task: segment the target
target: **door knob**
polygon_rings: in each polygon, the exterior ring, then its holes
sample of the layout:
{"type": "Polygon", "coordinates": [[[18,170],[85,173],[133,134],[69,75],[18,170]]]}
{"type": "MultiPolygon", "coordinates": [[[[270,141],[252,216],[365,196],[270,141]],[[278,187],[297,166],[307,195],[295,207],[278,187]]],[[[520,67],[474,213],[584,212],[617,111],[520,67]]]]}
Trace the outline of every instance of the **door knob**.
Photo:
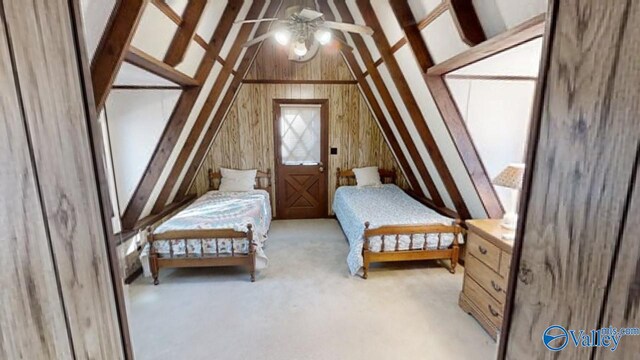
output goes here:
{"type": "Polygon", "coordinates": [[[318,164],[319,168],[318,169],[320,173],[323,173],[324,171],[324,167],[322,162],[321,162],[319,163],[318,164]]]}

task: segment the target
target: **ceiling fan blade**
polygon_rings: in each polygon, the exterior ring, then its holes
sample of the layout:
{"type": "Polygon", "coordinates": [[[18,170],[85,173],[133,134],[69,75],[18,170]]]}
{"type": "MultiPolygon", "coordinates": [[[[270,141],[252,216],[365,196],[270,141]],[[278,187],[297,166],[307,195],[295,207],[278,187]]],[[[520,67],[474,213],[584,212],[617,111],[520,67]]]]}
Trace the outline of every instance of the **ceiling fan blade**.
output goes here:
{"type": "Polygon", "coordinates": [[[267,21],[275,21],[280,20],[277,18],[265,18],[261,19],[255,19],[239,20],[233,23],[236,24],[251,23],[255,23],[267,21]]]}
{"type": "Polygon", "coordinates": [[[326,21],[322,23],[323,26],[334,29],[343,31],[359,33],[369,35],[373,35],[373,29],[367,26],[346,23],[342,23],[330,21],[326,21]]]}
{"type": "Polygon", "coordinates": [[[299,17],[308,20],[314,20],[323,16],[323,14],[314,10],[306,8],[305,7],[298,15],[299,17]]]}
{"type": "Polygon", "coordinates": [[[243,47],[249,47],[254,45],[272,36],[276,33],[276,30],[272,30],[247,42],[243,44],[243,47]]]}

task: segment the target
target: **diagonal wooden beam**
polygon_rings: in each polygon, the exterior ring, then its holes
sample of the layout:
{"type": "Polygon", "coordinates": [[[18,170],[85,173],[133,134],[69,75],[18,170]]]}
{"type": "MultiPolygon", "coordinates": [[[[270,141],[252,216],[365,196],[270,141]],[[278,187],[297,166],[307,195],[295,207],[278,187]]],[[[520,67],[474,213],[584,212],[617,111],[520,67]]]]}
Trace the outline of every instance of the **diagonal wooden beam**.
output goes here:
{"type": "Polygon", "coordinates": [[[431,56],[422,37],[414,16],[407,2],[395,1],[390,1],[389,3],[401,28],[402,28],[408,43],[413,50],[414,55],[423,73],[425,73],[434,64],[431,56]]]}
{"type": "MultiPolygon", "coordinates": [[[[403,100],[410,117],[432,160],[441,179],[455,206],[457,211],[463,219],[469,219],[471,216],[464,200],[438,146],[431,132],[412,92],[405,78],[395,57],[391,51],[391,47],[384,33],[370,2],[365,0],[357,0],[356,3],[367,25],[371,27],[374,31],[373,38],[377,48],[385,62],[394,84],[403,100]]],[[[372,70],[368,69],[371,75],[372,70]]]]}
{"type": "Polygon", "coordinates": [[[451,15],[462,40],[469,46],[474,46],[481,43],[486,40],[486,36],[482,27],[471,0],[447,0],[450,10],[451,15]]]}
{"type": "Polygon", "coordinates": [[[206,0],[189,0],[189,1],[182,15],[182,20],[174,36],[167,52],[165,55],[164,62],[171,66],[175,67],[183,61],[187,49],[195,34],[197,26],[199,22],[207,2],[206,0]]]}
{"type": "MultiPolygon", "coordinates": [[[[201,85],[183,91],[168,121],[165,129],[151,158],[124,212],[121,223],[125,230],[131,229],[139,218],[175,146],[190,113],[202,89],[201,85]]],[[[233,24],[244,2],[239,0],[228,2],[210,41],[209,46],[196,72],[195,77],[199,84],[203,84],[208,76],[223,45],[227,35],[233,24]]]]}
{"type": "Polygon", "coordinates": [[[152,56],[137,48],[132,46],[130,46],[125,57],[125,61],[156,75],[184,87],[198,86],[199,84],[197,80],[172,67],[165,63],[158,60],[152,56]]]}
{"type": "MultiPolygon", "coordinates": [[[[424,193],[416,177],[389,124],[389,120],[385,116],[366,79],[355,57],[350,49],[344,46],[340,46],[341,53],[358,84],[361,92],[378,122],[378,124],[385,138],[397,160],[399,165],[411,187],[414,192],[424,199],[424,193]]],[[[327,0],[319,0],[318,5],[326,20],[331,21],[335,21],[335,17],[332,10],[329,6],[327,0]]],[[[335,31],[332,33],[340,39],[339,44],[346,43],[346,39],[341,32],[335,31]]]]}
{"type": "MultiPolygon", "coordinates": [[[[190,132],[181,150],[161,191],[152,208],[152,214],[162,210],[170,196],[179,177],[191,154],[217,103],[223,92],[233,68],[241,54],[243,48],[242,46],[248,39],[252,31],[255,24],[251,23],[242,25],[233,43],[228,55],[225,63],[214,83],[210,92],[192,127],[190,132]]],[[[253,19],[259,17],[265,4],[265,0],[255,0],[252,4],[245,18],[253,19]]],[[[270,4],[267,10],[268,16],[275,16],[279,2],[275,1],[270,4]]]]}
{"type": "MultiPolygon", "coordinates": [[[[177,201],[181,199],[188,194],[187,193],[210,147],[213,142],[224,119],[236,96],[243,79],[253,63],[262,43],[254,45],[246,50],[237,71],[238,75],[234,77],[209,126],[206,130],[203,138],[191,162],[188,167],[184,177],[181,182],[176,194],[177,201]]],[[[266,14],[270,14],[274,17],[278,12],[283,2],[282,0],[278,2],[274,1],[270,4],[266,14]],[[277,3],[277,9],[271,6],[277,3]]],[[[256,37],[262,35],[268,31],[271,25],[263,22],[259,26],[254,36],[256,37]]]]}
{"type": "MultiPolygon", "coordinates": [[[[391,96],[391,95],[374,63],[373,59],[361,35],[357,34],[350,34],[358,52],[366,66],[367,70],[379,93],[382,100],[392,119],[397,130],[401,137],[404,144],[418,171],[418,175],[422,178],[433,202],[439,207],[444,207],[444,203],[440,194],[415,144],[412,139],[399,111],[391,96]]],[[[335,4],[343,21],[353,23],[353,18],[345,2],[336,2],[335,4]]]]}
{"type": "Polygon", "coordinates": [[[129,0],[127,1],[119,1],[117,7],[112,14],[109,24],[103,35],[94,55],[94,57],[91,67],[91,76],[97,111],[99,113],[103,107],[111,87],[113,83],[130,44],[144,9],[148,0],[129,0]]]}
{"type": "Polygon", "coordinates": [[[498,218],[503,216],[503,208],[472,139],[449,90],[441,76],[428,77],[424,75],[433,64],[426,63],[425,59],[431,59],[428,49],[415,24],[415,19],[408,4],[404,2],[397,2],[391,1],[390,5],[399,23],[409,40],[408,42],[416,61],[420,67],[423,77],[453,141],[486,212],[492,218],[498,218]],[[417,37],[409,34],[417,31],[417,37]]]}

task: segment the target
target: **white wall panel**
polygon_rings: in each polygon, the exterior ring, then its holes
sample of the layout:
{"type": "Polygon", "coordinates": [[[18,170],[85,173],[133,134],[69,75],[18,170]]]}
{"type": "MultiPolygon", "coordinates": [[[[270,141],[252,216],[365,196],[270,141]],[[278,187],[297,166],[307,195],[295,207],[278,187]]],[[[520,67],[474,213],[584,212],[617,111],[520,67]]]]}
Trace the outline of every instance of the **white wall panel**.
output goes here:
{"type": "Polygon", "coordinates": [[[210,0],[205,7],[200,21],[197,28],[196,33],[201,36],[204,40],[208,42],[211,38],[223,13],[225,6],[226,8],[227,1],[221,0],[210,0]]]}
{"type": "MultiPolygon", "coordinates": [[[[353,54],[356,60],[361,71],[364,72],[366,71],[366,67],[358,51],[355,50],[356,48],[351,36],[347,35],[345,35],[346,40],[350,47],[351,46],[353,50],[354,48],[353,54]]],[[[342,19],[335,5],[334,1],[328,1],[329,6],[331,9],[335,17],[336,21],[340,22],[342,19]]]]}
{"type": "Polygon", "coordinates": [[[152,86],[176,86],[176,84],[131,64],[123,62],[121,66],[114,82],[114,85],[129,85],[152,86]]]}
{"type": "Polygon", "coordinates": [[[81,0],[82,15],[86,46],[87,50],[88,58],[92,59],[96,50],[108,21],[115,6],[116,0],[81,0]]]}
{"type": "Polygon", "coordinates": [[[132,45],[138,48],[159,60],[163,59],[170,45],[174,35],[177,29],[177,25],[152,3],[149,3],[145,8],[132,41],[132,45]]]}
{"type": "Polygon", "coordinates": [[[388,121],[390,127],[395,138],[398,143],[401,150],[405,155],[409,164],[411,170],[415,176],[422,190],[428,199],[433,199],[427,188],[413,160],[409,154],[408,150],[393,121],[388,111],[384,105],[384,103],[371,77],[367,77],[367,82],[371,89],[373,94],[381,108],[384,115],[388,121]]]}
{"type": "Polygon", "coordinates": [[[154,151],[168,119],[182,90],[111,90],[106,102],[106,113],[110,135],[114,171],[120,211],[124,211],[154,151]]]}
{"type": "Polygon", "coordinates": [[[398,62],[403,73],[430,130],[450,172],[471,214],[475,218],[481,218],[486,217],[486,212],[457,149],[431,94],[423,78],[420,73],[420,69],[414,58],[412,51],[407,45],[395,53],[395,57],[398,62]]]}
{"type": "Polygon", "coordinates": [[[190,114],[171,154],[165,165],[156,185],[155,185],[143,210],[141,217],[144,217],[150,214],[153,206],[163,187],[180,152],[207,98],[221,70],[222,66],[217,62],[216,62],[203,86],[190,114]]]}
{"type": "Polygon", "coordinates": [[[398,22],[392,9],[388,1],[382,1],[372,1],[371,5],[378,20],[385,36],[390,44],[392,45],[404,37],[404,33],[398,22]]]}
{"type": "Polygon", "coordinates": [[[176,69],[194,78],[194,76],[200,64],[203,57],[206,52],[199,44],[192,40],[190,42],[182,62],[176,66],[176,69]]]}
{"type": "Polygon", "coordinates": [[[446,206],[455,210],[454,204],[440,176],[422,139],[419,134],[405,105],[405,101],[401,97],[385,64],[383,63],[378,68],[381,76],[398,110],[410,136],[414,143],[432,179],[446,206]]]}
{"type": "Polygon", "coordinates": [[[448,59],[468,49],[470,47],[461,40],[457,29],[449,11],[447,10],[421,31],[421,33],[426,43],[433,60],[436,64],[448,59]]]}
{"type": "Polygon", "coordinates": [[[415,18],[417,22],[419,22],[424,19],[439,5],[444,1],[442,0],[408,0],[409,5],[415,18]]]}
{"type": "Polygon", "coordinates": [[[541,37],[498,54],[459,69],[451,73],[458,75],[476,75],[489,76],[494,75],[499,76],[503,75],[512,76],[526,76],[537,77],[538,74],[542,48],[542,39],[541,37]]]}
{"type": "Polygon", "coordinates": [[[472,0],[474,6],[482,26],[488,38],[495,36],[529,19],[546,11],[547,7],[547,0],[472,0]]]}
{"type": "MultiPolygon", "coordinates": [[[[462,111],[462,115],[467,127],[490,178],[495,178],[509,163],[523,163],[524,159],[536,83],[532,81],[508,81],[453,79],[446,79],[447,83],[457,104],[462,111]]],[[[501,202],[509,207],[511,193],[507,188],[495,187],[501,202]]]]}

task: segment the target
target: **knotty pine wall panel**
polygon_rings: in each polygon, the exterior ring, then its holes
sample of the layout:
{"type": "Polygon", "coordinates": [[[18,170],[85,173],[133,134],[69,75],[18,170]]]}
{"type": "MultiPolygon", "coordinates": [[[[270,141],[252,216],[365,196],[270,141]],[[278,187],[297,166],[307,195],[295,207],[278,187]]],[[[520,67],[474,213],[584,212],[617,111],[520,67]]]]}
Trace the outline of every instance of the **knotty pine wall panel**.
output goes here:
{"type": "MultiPolygon", "coordinates": [[[[197,175],[190,192],[200,195],[208,190],[207,170],[211,168],[217,170],[221,167],[244,169],[257,168],[261,170],[274,169],[273,99],[328,99],[329,123],[329,147],[338,147],[338,155],[330,155],[327,170],[329,174],[329,207],[330,209],[335,189],[335,175],[337,168],[349,168],[373,165],[388,169],[395,168],[400,176],[398,182],[403,189],[408,187],[390,150],[356,85],[332,84],[243,84],[197,175]]],[[[275,199],[272,193],[272,200],[275,210],[275,199]]]]}

